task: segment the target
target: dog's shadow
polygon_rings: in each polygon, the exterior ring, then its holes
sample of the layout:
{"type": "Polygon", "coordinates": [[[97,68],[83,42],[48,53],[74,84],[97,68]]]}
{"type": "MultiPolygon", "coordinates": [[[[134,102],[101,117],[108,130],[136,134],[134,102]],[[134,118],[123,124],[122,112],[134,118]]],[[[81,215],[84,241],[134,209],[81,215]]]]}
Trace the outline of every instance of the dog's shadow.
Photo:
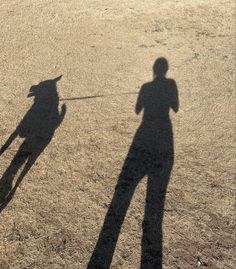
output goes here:
{"type": "Polygon", "coordinates": [[[55,79],[43,81],[38,84],[31,87],[29,91],[28,97],[34,97],[34,102],[19,124],[0,150],[0,156],[4,153],[14,140],[18,136],[25,139],[20,146],[7,169],[5,171],[0,180],[0,212],[4,209],[13,197],[17,188],[37,159],[50,142],[56,130],[63,120],[66,113],[66,107],[63,103],[60,113],[58,108],[59,102],[59,97],[57,91],[57,87],[56,83],[60,80],[61,76],[55,79]],[[18,171],[22,168],[22,169],[18,177],[17,175],[18,171]]]}

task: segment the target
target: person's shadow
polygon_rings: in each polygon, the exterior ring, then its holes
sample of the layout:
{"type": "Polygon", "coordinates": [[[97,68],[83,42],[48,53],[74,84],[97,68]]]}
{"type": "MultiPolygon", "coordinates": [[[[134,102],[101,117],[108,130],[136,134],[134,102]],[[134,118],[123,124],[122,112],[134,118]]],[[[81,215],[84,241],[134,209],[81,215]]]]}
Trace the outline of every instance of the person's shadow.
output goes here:
{"type": "Polygon", "coordinates": [[[143,228],[141,263],[140,268],[145,269],[162,269],[162,224],[165,198],[170,175],[174,160],[173,134],[171,121],[169,115],[170,108],[177,113],[179,107],[177,86],[174,80],[165,78],[168,70],[168,61],[164,58],[158,58],[153,65],[154,80],[143,85],[139,94],[135,110],[138,115],[143,109],[143,120],[135,135],[119,177],[113,198],[105,218],[105,220],[93,253],[87,266],[87,269],[106,269],[110,268],[119,233],[134,192],[137,185],[144,176],[148,176],[146,199],[145,214],[142,228],[143,228]]]}
{"type": "Polygon", "coordinates": [[[5,208],[12,198],[17,188],[23,179],[37,159],[50,142],[57,127],[60,125],[64,118],[66,112],[66,108],[65,104],[62,105],[61,112],[58,111],[59,99],[56,82],[60,80],[61,76],[55,79],[43,81],[38,84],[31,87],[29,91],[28,97],[34,96],[34,102],[19,124],[2,147],[0,149],[0,157],[4,152],[18,136],[25,139],[16,153],[10,164],[4,173],[0,180],[0,212],[5,208]],[[22,167],[22,170],[17,177],[17,173],[22,167]]]}

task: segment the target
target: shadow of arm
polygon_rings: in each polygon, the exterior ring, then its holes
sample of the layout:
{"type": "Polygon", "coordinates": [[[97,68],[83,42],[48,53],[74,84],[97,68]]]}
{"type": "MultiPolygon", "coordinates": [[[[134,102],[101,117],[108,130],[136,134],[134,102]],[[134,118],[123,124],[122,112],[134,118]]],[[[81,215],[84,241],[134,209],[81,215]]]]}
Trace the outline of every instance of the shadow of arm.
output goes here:
{"type": "Polygon", "coordinates": [[[171,107],[175,113],[177,113],[179,109],[179,103],[178,90],[176,82],[173,79],[171,87],[172,89],[172,100],[171,107]]]}
{"type": "Polygon", "coordinates": [[[143,87],[142,87],[139,93],[139,96],[138,96],[135,108],[135,113],[138,114],[141,112],[144,107],[144,103],[143,92],[143,87]]]}

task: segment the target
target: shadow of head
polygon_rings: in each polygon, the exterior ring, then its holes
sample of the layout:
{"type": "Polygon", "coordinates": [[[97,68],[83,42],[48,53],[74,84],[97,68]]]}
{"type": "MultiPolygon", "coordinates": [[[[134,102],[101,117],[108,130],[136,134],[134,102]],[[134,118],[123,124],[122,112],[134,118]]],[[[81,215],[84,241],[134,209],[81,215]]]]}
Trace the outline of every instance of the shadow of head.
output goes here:
{"type": "Polygon", "coordinates": [[[32,86],[29,91],[29,93],[27,97],[33,97],[41,96],[49,94],[53,92],[56,92],[56,83],[61,79],[62,75],[54,79],[50,80],[46,80],[41,82],[37,85],[32,86]]]}
{"type": "Polygon", "coordinates": [[[154,63],[153,68],[153,73],[154,79],[161,78],[161,77],[165,77],[167,72],[169,68],[168,62],[166,58],[162,57],[159,58],[158,57],[154,63]]]}

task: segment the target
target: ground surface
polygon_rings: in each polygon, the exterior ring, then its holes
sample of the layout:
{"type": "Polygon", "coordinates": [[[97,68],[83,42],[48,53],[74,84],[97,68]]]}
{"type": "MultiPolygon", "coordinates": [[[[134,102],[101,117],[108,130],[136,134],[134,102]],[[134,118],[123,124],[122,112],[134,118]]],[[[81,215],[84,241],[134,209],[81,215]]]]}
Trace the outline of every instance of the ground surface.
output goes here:
{"type": "MultiPolygon", "coordinates": [[[[166,199],[163,226],[163,268],[180,269],[195,268],[198,256],[204,263],[200,268],[224,269],[234,269],[234,166],[233,149],[234,127],[234,0],[145,0],[120,1],[42,0],[0,0],[0,59],[1,63],[0,82],[0,146],[3,145],[32,104],[33,98],[27,98],[30,87],[40,82],[63,75],[56,87],[61,98],[79,97],[103,94],[118,94],[128,92],[137,92],[142,84],[152,79],[152,66],[156,58],[162,56],[168,59],[170,68],[167,76],[175,79],[179,92],[180,108],[178,113],[171,114],[174,132],[175,160],[166,199]]],[[[131,94],[100,98],[66,101],[67,110],[64,120],[56,131],[52,140],[25,177],[12,200],[0,214],[0,269],[33,269],[86,268],[100,231],[121,169],[128,150],[141,119],[134,111],[137,95],[131,94]]],[[[121,231],[111,268],[137,269],[140,264],[140,247],[145,199],[146,181],[145,177],[136,190],[121,231]]],[[[0,176],[4,173],[23,139],[17,138],[8,150],[0,156],[0,176]]]]}

